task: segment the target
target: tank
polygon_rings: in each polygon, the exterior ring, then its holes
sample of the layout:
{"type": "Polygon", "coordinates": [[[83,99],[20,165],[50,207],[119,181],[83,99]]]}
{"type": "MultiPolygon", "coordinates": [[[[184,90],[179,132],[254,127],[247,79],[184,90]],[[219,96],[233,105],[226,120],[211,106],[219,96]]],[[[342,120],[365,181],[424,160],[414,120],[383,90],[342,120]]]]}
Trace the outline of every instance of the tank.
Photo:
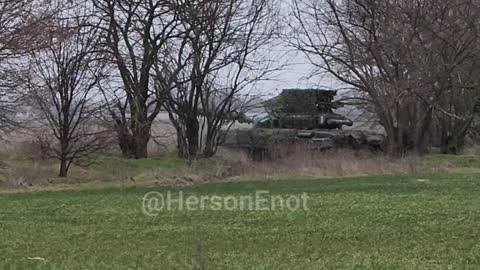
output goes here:
{"type": "Polygon", "coordinates": [[[265,102],[264,105],[268,115],[255,121],[254,128],[301,129],[306,129],[310,130],[319,129],[342,129],[343,126],[352,126],[354,122],[339,114],[333,111],[344,106],[344,103],[334,101],[337,92],[329,90],[307,89],[288,89],[283,91],[279,96],[265,102]]]}
{"type": "Polygon", "coordinates": [[[365,149],[372,151],[383,151],[384,136],[374,132],[355,130],[345,130],[344,127],[353,127],[353,121],[334,111],[346,105],[339,101],[335,101],[336,91],[316,89],[286,89],[278,96],[263,103],[266,112],[265,116],[253,119],[253,128],[232,130],[228,131],[225,135],[224,146],[244,149],[248,151],[255,160],[271,157],[272,148],[286,147],[300,144],[314,151],[321,151],[338,148],[365,149]]]}

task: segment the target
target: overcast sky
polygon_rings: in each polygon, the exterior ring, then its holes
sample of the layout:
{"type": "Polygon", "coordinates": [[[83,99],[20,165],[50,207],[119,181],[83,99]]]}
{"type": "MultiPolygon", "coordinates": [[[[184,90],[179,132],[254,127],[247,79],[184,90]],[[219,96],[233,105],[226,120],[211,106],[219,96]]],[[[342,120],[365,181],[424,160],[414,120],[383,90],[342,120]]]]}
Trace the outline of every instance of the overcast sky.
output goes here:
{"type": "MultiPolygon", "coordinates": [[[[258,91],[263,95],[274,96],[279,94],[283,89],[300,88],[322,88],[327,89],[336,88],[340,88],[339,82],[330,77],[325,77],[318,76],[309,78],[312,73],[312,66],[303,54],[285,45],[280,45],[270,51],[274,55],[273,59],[277,60],[279,65],[289,63],[282,71],[276,72],[271,81],[263,82],[256,87],[256,91],[258,91]]],[[[279,0],[282,12],[281,16],[283,21],[291,20],[290,9],[291,11],[290,0],[279,0]]],[[[289,28],[285,24],[284,27],[289,28]]],[[[295,22],[290,21],[291,24],[295,22]]],[[[283,30],[288,31],[288,29],[283,30]]]]}
{"type": "Polygon", "coordinates": [[[312,71],[312,66],[307,58],[300,52],[294,50],[286,45],[278,45],[275,49],[271,50],[272,58],[278,61],[278,66],[285,64],[287,65],[280,71],[274,73],[271,80],[260,83],[256,87],[256,91],[259,91],[263,95],[274,96],[279,94],[283,89],[300,88],[320,88],[324,89],[339,88],[341,87],[338,81],[328,76],[315,76],[311,77],[312,71]]]}

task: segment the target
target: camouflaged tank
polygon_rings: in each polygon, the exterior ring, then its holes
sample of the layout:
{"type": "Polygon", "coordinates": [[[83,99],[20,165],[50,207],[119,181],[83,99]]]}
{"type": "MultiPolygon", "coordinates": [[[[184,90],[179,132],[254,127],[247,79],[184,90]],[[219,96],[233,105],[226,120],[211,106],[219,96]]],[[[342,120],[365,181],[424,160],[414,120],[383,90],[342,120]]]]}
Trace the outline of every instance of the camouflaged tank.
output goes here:
{"type": "Polygon", "coordinates": [[[277,97],[265,102],[264,106],[267,112],[266,116],[253,120],[254,127],[250,129],[239,129],[231,130],[225,134],[224,146],[244,149],[248,151],[254,159],[262,159],[270,156],[274,148],[287,148],[300,145],[312,151],[322,151],[330,149],[343,148],[358,150],[382,151],[385,139],[383,135],[374,132],[355,130],[344,130],[343,126],[352,126],[354,122],[333,111],[344,106],[341,102],[335,102],[336,91],[312,89],[290,89],[284,91],[277,97]]]}

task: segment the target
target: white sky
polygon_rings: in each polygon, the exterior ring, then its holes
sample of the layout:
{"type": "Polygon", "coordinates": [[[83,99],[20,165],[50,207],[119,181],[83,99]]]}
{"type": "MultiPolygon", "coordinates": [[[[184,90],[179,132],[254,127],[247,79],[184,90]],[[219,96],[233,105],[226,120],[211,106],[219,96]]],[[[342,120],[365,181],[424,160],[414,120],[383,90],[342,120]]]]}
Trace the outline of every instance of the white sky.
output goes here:
{"type": "Polygon", "coordinates": [[[311,72],[310,67],[311,67],[307,60],[300,54],[293,52],[284,53],[285,51],[290,49],[285,47],[286,48],[281,48],[277,51],[271,51],[276,56],[274,57],[278,62],[278,66],[287,63],[287,65],[283,69],[268,76],[270,80],[258,83],[255,87],[255,91],[262,95],[269,96],[274,96],[279,94],[283,89],[296,88],[305,88],[314,86],[315,82],[311,80],[307,79],[307,77],[311,72]]]}
{"type": "MultiPolygon", "coordinates": [[[[279,65],[287,63],[289,64],[282,71],[276,72],[271,80],[260,83],[256,86],[256,90],[262,95],[269,96],[277,96],[283,89],[300,88],[323,88],[327,89],[334,88],[341,88],[341,84],[336,80],[332,78],[317,76],[310,78],[312,71],[312,66],[309,61],[301,52],[296,51],[286,45],[279,45],[270,52],[275,56],[273,58],[277,60],[279,65]]],[[[283,21],[287,21],[291,20],[291,11],[290,0],[277,0],[281,8],[281,16],[283,21]]],[[[286,24],[282,27],[286,27],[285,31],[288,31],[288,27],[286,24]]]]}

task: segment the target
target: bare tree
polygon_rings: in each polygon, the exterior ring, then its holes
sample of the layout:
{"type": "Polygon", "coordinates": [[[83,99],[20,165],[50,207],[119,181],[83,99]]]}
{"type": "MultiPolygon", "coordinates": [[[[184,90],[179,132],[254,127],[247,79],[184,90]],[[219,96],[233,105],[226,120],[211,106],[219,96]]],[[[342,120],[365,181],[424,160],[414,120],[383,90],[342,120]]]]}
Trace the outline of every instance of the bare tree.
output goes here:
{"type": "Polygon", "coordinates": [[[72,163],[89,155],[101,149],[104,145],[100,135],[101,131],[96,128],[93,122],[100,109],[99,101],[96,96],[99,82],[102,77],[102,64],[96,50],[98,46],[98,36],[95,28],[86,26],[89,18],[88,7],[83,9],[63,12],[66,17],[59,17],[49,22],[47,30],[51,36],[50,45],[46,48],[32,53],[30,59],[30,69],[31,73],[27,85],[30,104],[39,111],[39,123],[51,133],[54,139],[47,137],[39,137],[41,146],[47,157],[59,159],[60,163],[59,177],[66,177],[72,163]]]}
{"type": "Polygon", "coordinates": [[[177,131],[179,155],[186,158],[196,158],[201,152],[205,158],[214,155],[221,140],[220,130],[232,124],[244,114],[252,100],[248,88],[264,78],[276,68],[268,57],[268,49],[273,45],[278,26],[275,15],[275,3],[269,0],[251,1],[230,1],[205,0],[201,1],[186,1],[179,9],[181,25],[185,31],[177,41],[178,45],[169,53],[169,60],[157,64],[157,88],[166,98],[165,107],[177,131]],[[172,51],[177,53],[170,57],[172,51]]]}
{"type": "Polygon", "coordinates": [[[109,58],[116,67],[121,87],[115,86],[109,89],[104,88],[106,98],[109,105],[109,113],[116,127],[120,146],[125,157],[144,158],[148,156],[147,145],[150,140],[152,123],[159,113],[162,105],[153,88],[153,81],[152,76],[154,64],[160,50],[166,46],[169,40],[177,34],[176,27],[178,23],[176,9],[173,4],[163,1],[156,1],[134,0],[130,1],[114,0],[92,0],[95,7],[98,18],[101,22],[100,27],[104,44],[109,54],[109,58]]]}
{"type": "Polygon", "coordinates": [[[290,45],[303,52],[316,68],[316,72],[329,74],[341,82],[353,91],[355,99],[362,101],[375,113],[388,136],[387,152],[397,154],[410,150],[425,151],[427,135],[440,111],[450,112],[451,116],[457,114],[442,108],[447,95],[453,90],[444,78],[458,78],[454,72],[467,67],[465,57],[473,59],[477,56],[472,41],[477,39],[471,18],[476,5],[472,0],[444,1],[382,1],[352,0],[342,1],[326,0],[320,1],[294,0],[293,14],[295,19],[291,24],[291,32],[287,39],[290,45]],[[458,40],[458,43],[452,46],[452,40],[458,40]],[[466,10],[472,12],[467,15],[466,10]]]}
{"type": "Polygon", "coordinates": [[[470,129],[480,101],[480,79],[478,75],[480,71],[480,19],[480,2],[467,0],[455,0],[436,3],[430,16],[425,17],[428,23],[421,26],[422,33],[417,38],[424,44],[423,49],[428,58],[424,73],[433,78],[432,85],[433,91],[442,94],[434,106],[435,122],[437,126],[435,130],[439,138],[439,144],[442,153],[449,153],[456,154],[462,151],[467,133],[470,129]]]}
{"type": "Polygon", "coordinates": [[[19,123],[15,118],[16,111],[21,95],[21,77],[23,73],[16,64],[19,58],[31,51],[40,48],[43,44],[44,39],[40,34],[39,27],[40,23],[49,18],[55,11],[56,7],[49,5],[50,9],[45,8],[46,1],[34,1],[20,0],[16,1],[2,0],[0,2],[0,130],[4,132],[11,131],[12,128],[17,127],[19,123]]]}

